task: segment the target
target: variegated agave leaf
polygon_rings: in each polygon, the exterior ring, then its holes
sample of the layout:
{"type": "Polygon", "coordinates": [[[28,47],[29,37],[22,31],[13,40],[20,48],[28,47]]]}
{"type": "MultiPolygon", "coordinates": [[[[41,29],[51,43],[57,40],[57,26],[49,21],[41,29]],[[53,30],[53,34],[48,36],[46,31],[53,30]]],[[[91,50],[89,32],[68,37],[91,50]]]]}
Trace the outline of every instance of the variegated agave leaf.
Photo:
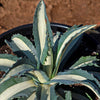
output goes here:
{"type": "Polygon", "coordinates": [[[2,83],[7,80],[11,77],[14,76],[18,76],[19,74],[23,74],[28,71],[30,70],[34,70],[35,69],[31,62],[26,58],[23,58],[19,60],[14,64],[13,65],[10,69],[9,67],[9,70],[5,73],[0,81],[0,83],[2,83]],[[26,62],[25,63],[25,61],[26,61],[26,62]]]}
{"type": "Polygon", "coordinates": [[[0,54],[0,71],[5,71],[6,73],[9,69],[10,68],[12,67],[15,62],[16,64],[16,62],[19,58],[15,56],[8,54],[0,54]]]}
{"type": "Polygon", "coordinates": [[[39,97],[38,100],[57,100],[57,95],[55,89],[55,85],[50,85],[52,86],[48,85],[42,85],[38,91],[37,97],[39,97]]]}
{"type": "Polygon", "coordinates": [[[15,53],[20,57],[20,56],[23,57],[21,56],[26,56],[28,58],[35,64],[37,64],[38,60],[37,62],[37,54],[33,44],[31,44],[33,43],[29,41],[31,40],[29,40],[25,37],[19,34],[15,35],[11,38],[11,41],[6,41],[8,40],[5,41],[13,51],[15,53]]]}
{"type": "Polygon", "coordinates": [[[53,44],[53,40],[52,42],[53,38],[53,35],[51,29],[50,24],[47,17],[45,9],[45,5],[43,1],[44,0],[41,0],[36,9],[35,15],[34,16],[33,31],[34,38],[36,49],[38,53],[38,58],[43,65],[47,65],[48,64],[49,66],[48,62],[48,60],[50,64],[50,60],[51,62],[52,64],[52,61],[49,59],[53,58],[51,57],[52,53],[52,52],[53,51],[48,48],[52,48],[53,44]],[[49,55],[50,53],[50,55],[48,58],[47,56],[49,55]],[[47,50],[51,50],[49,51],[47,50]],[[49,52],[49,54],[47,53],[49,52]]]}
{"type": "Polygon", "coordinates": [[[95,57],[97,56],[85,56],[87,57],[82,57],[71,66],[70,69],[81,69],[86,70],[93,75],[99,80],[100,80],[99,75],[100,70],[100,66],[98,64],[100,60],[97,58],[95,57]]]}
{"type": "Polygon", "coordinates": [[[87,87],[93,91],[100,100],[100,90],[99,92],[100,88],[100,85],[97,79],[95,78],[94,77],[94,76],[85,71],[78,69],[80,70],[76,69],[78,70],[69,70],[65,72],[63,72],[57,73],[59,74],[52,79],[51,80],[50,82],[51,84],[56,83],[67,85],[81,84],[82,85],[87,87]]]}
{"type": "Polygon", "coordinates": [[[60,64],[61,62],[61,60],[62,62],[65,57],[66,55],[67,57],[66,61],[68,59],[72,52],[74,48],[72,47],[75,47],[78,42],[82,36],[82,32],[83,33],[88,30],[96,26],[97,25],[85,25],[87,26],[78,27],[80,28],[74,27],[76,28],[69,29],[69,31],[65,32],[61,37],[58,43],[57,56],[55,64],[55,69],[53,73],[53,76],[56,75],[57,72],[60,64]]]}
{"type": "Polygon", "coordinates": [[[82,57],[71,66],[70,69],[75,69],[80,68],[91,65],[91,66],[95,65],[96,67],[100,67],[96,64],[98,63],[96,62],[100,60],[95,57],[97,56],[85,56],[87,57],[82,57]]]}
{"type": "MultiPolygon", "coordinates": [[[[34,38],[36,49],[38,53],[38,60],[40,60],[41,64],[44,65],[43,70],[47,73],[50,78],[51,76],[51,75],[53,67],[53,55],[52,51],[53,41],[53,35],[51,29],[50,24],[47,17],[45,8],[45,4],[44,4],[43,0],[41,0],[36,9],[35,16],[34,16],[33,31],[34,38]]],[[[39,65],[38,66],[39,68],[39,65]]]]}
{"type": "Polygon", "coordinates": [[[28,99],[29,95],[31,95],[36,89],[36,85],[34,84],[32,79],[24,77],[16,78],[12,78],[14,77],[11,78],[7,80],[1,84],[0,85],[0,100],[8,100],[14,97],[19,96],[26,96],[28,99]],[[23,92],[25,90],[28,92],[23,92]],[[31,93],[30,91],[31,89],[31,93]]]}

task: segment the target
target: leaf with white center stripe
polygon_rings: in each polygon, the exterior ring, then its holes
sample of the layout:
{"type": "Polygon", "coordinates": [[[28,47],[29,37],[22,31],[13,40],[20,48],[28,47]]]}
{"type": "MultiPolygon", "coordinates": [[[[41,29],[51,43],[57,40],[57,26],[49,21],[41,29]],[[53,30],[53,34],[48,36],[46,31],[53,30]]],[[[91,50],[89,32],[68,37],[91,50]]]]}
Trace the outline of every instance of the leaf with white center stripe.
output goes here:
{"type": "Polygon", "coordinates": [[[26,56],[28,58],[35,64],[37,64],[37,54],[33,44],[31,44],[33,43],[29,41],[31,40],[29,40],[25,37],[19,34],[15,35],[11,38],[11,41],[6,41],[8,40],[5,41],[13,51],[15,53],[20,57],[26,56]]]}
{"type": "Polygon", "coordinates": [[[10,78],[10,79],[6,81],[1,84],[0,85],[0,100],[8,100],[12,97],[20,92],[25,90],[26,89],[33,88],[33,92],[35,87],[36,87],[34,83],[32,82],[34,81],[29,78],[24,77],[16,78],[12,78],[14,77],[10,78]]]}
{"type": "Polygon", "coordinates": [[[71,66],[70,69],[75,69],[87,66],[87,65],[92,64],[92,65],[96,63],[96,61],[100,60],[98,59],[94,56],[85,56],[87,57],[82,57],[71,66]]]}
{"type": "Polygon", "coordinates": [[[19,59],[17,57],[9,54],[0,54],[0,71],[5,71],[5,72],[10,68],[14,65],[13,64],[19,59]]]}
{"type": "Polygon", "coordinates": [[[57,96],[55,90],[55,85],[50,85],[52,86],[46,85],[42,85],[41,94],[41,99],[39,100],[57,100],[57,96]]]}
{"type": "Polygon", "coordinates": [[[75,46],[81,38],[82,37],[82,33],[83,33],[88,30],[96,26],[97,25],[85,25],[87,26],[83,26],[78,28],[73,28],[68,31],[65,32],[61,37],[58,44],[57,56],[55,65],[55,69],[53,75],[54,77],[57,73],[58,69],[61,62],[61,60],[62,62],[65,57],[66,55],[68,59],[68,57],[69,57],[72,52],[73,52],[75,48],[73,50],[73,46],[74,48],[75,46]]]}
{"type": "Polygon", "coordinates": [[[69,85],[80,84],[85,86],[92,90],[100,100],[100,85],[97,79],[95,78],[94,77],[94,76],[85,71],[83,71],[79,69],[80,70],[76,69],[78,70],[68,70],[67,72],[63,72],[57,73],[59,74],[52,79],[51,78],[51,82],[50,80],[51,84],[56,83],[67,85],[69,85]]]}
{"type": "Polygon", "coordinates": [[[82,82],[81,84],[89,88],[89,89],[93,91],[98,98],[99,100],[100,98],[100,88],[98,88],[98,86],[91,81],[85,81],[87,82],[82,82]]]}
{"type": "Polygon", "coordinates": [[[40,82],[40,83],[44,83],[48,81],[49,79],[45,72],[44,72],[40,70],[36,70],[35,69],[34,74],[38,79],[40,82]]]}
{"type": "Polygon", "coordinates": [[[34,16],[33,31],[34,38],[36,49],[38,53],[38,58],[43,65],[45,62],[45,60],[48,55],[48,51],[49,47],[48,48],[48,43],[50,43],[51,48],[53,45],[53,35],[51,29],[50,24],[47,17],[45,8],[45,4],[44,4],[43,0],[41,0],[36,9],[35,15],[34,16]]]}
{"type": "Polygon", "coordinates": [[[73,70],[69,70],[65,72],[59,72],[58,75],[78,75],[83,77],[87,79],[85,80],[90,80],[95,82],[98,86],[100,89],[100,85],[97,79],[91,74],[86,71],[79,69],[75,69],[73,70]]]}
{"type": "Polygon", "coordinates": [[[13,65],[13,67],[8,70],[7,73],[4,74],[3,79],[1,79],[0,83],[4,82],[5,81],[11,77],[13,76],[17,76],[21,74],[23,74],[27,71],[34,70],[34,67],[30,64],[29,66],[28,61],[27,59],[27,63],[26,65],[24,61],[24,64],[22,61],[24,60],[22,59],[18,61],[13,65]],[[20,63],[20,64],[19,65],[19,63],[20,63]]]}
{"type": "MultiPolygon", "coordinates": [[[[35,92],[36,94],[36,89],[38,88],[35,87],[31,88],[33,87],[26,89],[23,90],[23,91],[16,93],[13,97],[12,95],[11,99],[14,98],[18,98],[18,100],[25,100],[29,99],[31,95],[35,92]]],[[[32,100],[32,99],[31,98],[31,100],[32,100]]],[[[34,99],[33,98],[33,100],[34,100],[34,99]]]]}

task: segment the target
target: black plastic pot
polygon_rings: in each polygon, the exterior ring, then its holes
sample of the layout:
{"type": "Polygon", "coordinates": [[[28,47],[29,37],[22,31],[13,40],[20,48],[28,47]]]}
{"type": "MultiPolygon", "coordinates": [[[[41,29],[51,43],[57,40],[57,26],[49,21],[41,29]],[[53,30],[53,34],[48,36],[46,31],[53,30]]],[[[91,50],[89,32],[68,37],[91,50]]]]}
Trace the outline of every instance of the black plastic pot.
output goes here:
{"type": "MultiPolygon", "coordinates": [[[[84,34],[82,41],[81,42],[80,41],[78,45],[76,44],[78,47],[79,48],[76,48],[75,52],[72,53],[72,56],[71,54],[69,60],[65,61],[67,60],[65,58],[64,61],[63,60],[60,66],[59,71],[64,71],[62,70],[69,68],[67,67],[71,67],[69,66],[75,62],[73,61],[77,61],[76,60],[80,58],[78,57],[85,55],[83,56],[91,54],[92,52],[96,50],[97,44],[98,43],[89,36],[90,35],[84,34]],[[62,67],[63,66],[65,67],[62,67]]],[[[15,28],[3,33],[3,34],[0,35],[0,47],[4,45],[5,44],[4,40],[6,39],[10,39],[13,34],[15,34],[19,33],[27,37],[32,41],[31,37],[32,38],[35,38],[31,36],[32,32],[32,29],[33,25],[31,24],[26,24],[28,25],[23,25],[15,28]]],[[[72,26],[60,24],[55,23],[51,23],[51,27],[53,32],[56,33],[57,31],[61,32],[62,35],[69,27],[70,27],[72,26]]]]}

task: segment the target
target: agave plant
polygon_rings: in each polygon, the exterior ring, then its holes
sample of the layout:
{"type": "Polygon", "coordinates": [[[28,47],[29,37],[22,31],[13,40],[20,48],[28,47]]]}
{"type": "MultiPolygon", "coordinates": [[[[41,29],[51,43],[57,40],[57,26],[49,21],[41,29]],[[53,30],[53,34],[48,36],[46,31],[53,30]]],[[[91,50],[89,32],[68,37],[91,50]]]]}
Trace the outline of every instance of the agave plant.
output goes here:
{"type": "Polygon", "coordinates": [[[99,74],[96,69],[95,72],[94,73],[92,69],[99,68],[100,69],[99,65],[97,64],[98,60],[96,57],[82,57],[74,64],[67,70],[63,72],[58,72],[59,67],[62,61],[65,59],[67,60],[74,49],[74,48],[81,38],[83,33],[88,30],[96,26],[97,25],[89,25],[78,27],[80,26],[74,26],[70,28],[62,35],[58,32],[54,37],[46,14],[45,5],[43,0],[40,0],[40,1],[36,9],[35,16],[34,14],[33,33],[35,45],[28,39],[26,37],[19,34],[13,35],[10,41],[6,40],[5,41],[8,45],[13,51],[15,55],[1,54],[0,57],[0,69],[1,71],[5,71],[5,73],[0,80],[0,100],[14,100],[12,99],[16,98],[19,100],[68,100],[72,100],[73,98],[79,100],[92,100],[92,98],[88,93],[83,91],[82,94],[76,89],[76,92],[73,91],[69,89],[64,89],[59,86],[64,85],[65,87],[69,86],[80,85],[86,87],[92,91],[96,96],[96,97],[100,99],[100,86],[99,82],[100,78],[98,76],[99,74]],[[87,67],[91,67],[87,72],[87,67]]]}

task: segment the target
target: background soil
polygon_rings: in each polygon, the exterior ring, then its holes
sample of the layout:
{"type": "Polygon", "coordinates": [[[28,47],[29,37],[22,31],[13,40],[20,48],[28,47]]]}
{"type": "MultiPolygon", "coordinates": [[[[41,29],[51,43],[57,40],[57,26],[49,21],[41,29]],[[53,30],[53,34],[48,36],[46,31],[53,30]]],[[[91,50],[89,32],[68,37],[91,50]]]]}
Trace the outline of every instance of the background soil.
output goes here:
{"type": "MultiPolygon", "coordinates": [[[[50,22],[54,22],[59,23],[70,25],[79,24],[84,24],[82,25],[88,24],[92,24],[99,23],[100,21],[100,0],[44,0],[46,4],[47,15],[48,15],[50,22]]],[[[33,22],[33,17],[35,10],[36,7],[39,1],[40,0],[0,0],[0,34],[8,30],[13,28],[24,24],[28,24],[33,22]]]]}
{"type": "MultiPolygon", "coordinates": [[[[100,22],[100,0],[44,0],[46,4],[47,12],[50,22],[55,22],[65,24],[71,25],[78,24],[94,24],[100,22]]],[[[31,23],[33,22],[33,17],[35,10],[36,7],[39,1],[40,0],[0,0],[0,33],[1,33],[8,30],[20,25],[31,23]]]]}

